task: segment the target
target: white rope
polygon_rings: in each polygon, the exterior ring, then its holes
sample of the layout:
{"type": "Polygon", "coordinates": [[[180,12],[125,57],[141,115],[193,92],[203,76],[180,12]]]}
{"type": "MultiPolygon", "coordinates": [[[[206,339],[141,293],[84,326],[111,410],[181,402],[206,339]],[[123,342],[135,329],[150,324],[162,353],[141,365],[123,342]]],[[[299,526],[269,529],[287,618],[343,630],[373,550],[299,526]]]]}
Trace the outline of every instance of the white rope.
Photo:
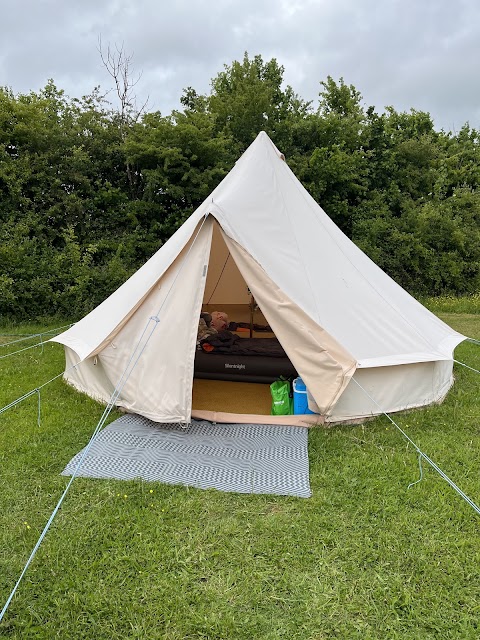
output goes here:
{"type": "Polygon", "coordinates": [[[469,366],[459,361],[454,359],[454,361],[455,363],[460,365],[472,371],[480,374],[480,371],[469,366]]]}
{"type": "Polygon", "coordinates": [[[410,483],[407,488],[408,489],[422,481],[423,477],[422,457],[423,456],[419,455],[418,460],[420,476],[419,479],[414,482],[410,483]]]}
{"type": "MultiPolygon", "coordinates": [[[[64,326],[49,330],[44,332],[32,334],[22,334],[21,333],[22,337],[6,343],[0,343],[0,347],[5,347],[20,342],[39,337],[41,338],[42,336],[51,334],[66,328],[70,328],[73,324],[64,325],[64,326]]],[[[17,334],[2,334],[11,337],[15,336],[17,334]]],[[[0,333],[0,337],[4,337],[1,335],[0,333]]]]}
{"type": "Polygon", "coordinates": [[[43,351],[43,341],[40,342],[35,344],[13,352],[0,356],[0,360],[4,359],[9,357],[23,352],[36,347],[41,346],[42,348],[42,353],[43,351]]]}
{"type": "Polygon", "coordinates": [[[25,574],[48,531],[60,507],[80,469],[87,454],[92,445],[95,438],[98,433],[104,425],[122,390],[144,351],[152,335],[160,321],[159,317],[162,309],[166,302],[177,280],[185,265],[191,250],[207,218],[208,213],[206,213],[202,223],[190,246],[180,267],[159,309],[155,315],[150,317],[130,358],[119,381],[116,386],[108,403],[91,437],[80,458],[66,487],[45,526],[3,608],[0,614],[0,622],[1,622],[25,574]],[[142,341],[147,331],[149,325],[152,320],[154,324],[143,346],[139,349],[142,341]],[[138,357],[134,357],[138,350],[138,357]]]}
{"type": "MultiPolygon", "coordinates": [[[[388,419],[398,430],[413,446],[421,458],[422,458],[432,466],[437,472],[480,516],[480,507],[474,502],[440,469],[436,463],[432,461],[400,427],[386,412],[382,410],[379,404],[375,400],[360,384],[353,376],[352,381],[364,392],[388,419]]],[[[411,486],[417,483],[411,483],[411,486]]]]}
{"type": "Polygon", "coordinates": [[[36,347],[41,346],[41,343],[37,343],[29,346],[19,350],[0,356],[0,360],[4,359],[9,357],[23,352],[36,347]]]}
{"type": "Polygon", "coordinates": [[[4,407],[0,408],[0,415],[7,411],[9,409],[15,406],[24,400],[36,393],[40,394],[40,390],[44,387],[65,374],[72,369],[77,367],[81,362],[79,362],[73,365],[72,365],[60,373],[38,387],[26,393],[22,396],[13,401],[4,407]]]}

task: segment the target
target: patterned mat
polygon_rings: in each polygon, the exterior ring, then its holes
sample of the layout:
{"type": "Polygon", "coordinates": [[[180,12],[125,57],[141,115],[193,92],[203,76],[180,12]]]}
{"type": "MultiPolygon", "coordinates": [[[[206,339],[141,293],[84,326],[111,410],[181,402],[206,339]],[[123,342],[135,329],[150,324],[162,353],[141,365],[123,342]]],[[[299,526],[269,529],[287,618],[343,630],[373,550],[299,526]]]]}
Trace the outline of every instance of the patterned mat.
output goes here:
{"type": "MultiPolygon", "coordinates": [[[[141,478],[148,481],[159,481],[169,484],[180,484],[206,489],[211,488],[231,492],[286,495],[305,497],[310,497],[308,454],[307,448],[308,428],[270,425],[232,424],[215,424],[205,421],[195,421],[187,428],[177,425],[162,425],[137,415],[127,414],[111,423],[98,434],[76,475],[83,477],[124,479],[141,478]]],[[[70,475],[74,472],[82,454],[81,450],[66,467],[62,475],[70,475]]]]}

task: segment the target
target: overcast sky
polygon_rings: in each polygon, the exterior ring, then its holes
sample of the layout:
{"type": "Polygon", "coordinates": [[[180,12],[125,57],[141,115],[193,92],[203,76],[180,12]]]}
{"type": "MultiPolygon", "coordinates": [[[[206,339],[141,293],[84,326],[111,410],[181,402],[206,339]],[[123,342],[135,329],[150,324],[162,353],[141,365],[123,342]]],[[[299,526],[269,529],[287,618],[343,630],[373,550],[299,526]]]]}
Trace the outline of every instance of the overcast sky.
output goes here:
{"type": "Polygon", "coordinates": [[[467,121],[475,128],[480,128],[480,84],[478,70],[480,58],[480,1],[474,0],[170,0],[0,0],[0,85],[11,87],[15,93],[38,91],[50,78],[72,98],[87,94],[98,84],[106,90],[113,84],[100,59],[97,40],[101,36],[104,45],[123,45],[126,52],[133,55],[133,66],[142,76],[136,88],[140,101],[149,95],[149,110],[159,110],[165,115],[178,106],[183,87],[191,86],[201,93],[209,92],[211,79],[227,64],[242,59],[245,51],[252,57],[259,53],[266,61],[274,57],[285,69],[284,79],[304,99],[316,102],[322,80],[330,75],[337,80],[341,77],[362,93],[365,105],[374,105],[380,112],[387,104],[404,111],[413,108],[430,112],[438,129],[457,130],[467,121]]]}

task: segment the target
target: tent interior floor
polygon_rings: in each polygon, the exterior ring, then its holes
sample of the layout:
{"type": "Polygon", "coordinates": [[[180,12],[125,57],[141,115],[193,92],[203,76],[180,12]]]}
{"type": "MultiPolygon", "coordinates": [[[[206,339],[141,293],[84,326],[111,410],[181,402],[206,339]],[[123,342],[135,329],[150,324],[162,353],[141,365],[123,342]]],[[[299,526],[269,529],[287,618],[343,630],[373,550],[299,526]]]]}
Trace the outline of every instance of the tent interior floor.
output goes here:
{"type": "Polygon", "coordinates": [[[194,379],[192,406],[193,410],[213,410],[219,412],[242,414],[270,415],[271,407],[270,385],[266,384],[198,379],[194,379]]]}

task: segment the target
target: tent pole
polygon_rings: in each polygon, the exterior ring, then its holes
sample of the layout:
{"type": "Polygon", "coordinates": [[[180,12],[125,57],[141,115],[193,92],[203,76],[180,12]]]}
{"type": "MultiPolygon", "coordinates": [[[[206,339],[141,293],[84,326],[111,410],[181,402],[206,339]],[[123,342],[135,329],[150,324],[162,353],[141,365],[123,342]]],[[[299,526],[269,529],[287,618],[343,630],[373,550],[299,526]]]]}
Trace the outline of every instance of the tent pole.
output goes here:
{"type": "Polygon", "coordinates": [[[253,294],[251,294],[250,309],[250,338],[254,337],[253,336],[253,324],[254,316],[255,300],[253,294]]]}

